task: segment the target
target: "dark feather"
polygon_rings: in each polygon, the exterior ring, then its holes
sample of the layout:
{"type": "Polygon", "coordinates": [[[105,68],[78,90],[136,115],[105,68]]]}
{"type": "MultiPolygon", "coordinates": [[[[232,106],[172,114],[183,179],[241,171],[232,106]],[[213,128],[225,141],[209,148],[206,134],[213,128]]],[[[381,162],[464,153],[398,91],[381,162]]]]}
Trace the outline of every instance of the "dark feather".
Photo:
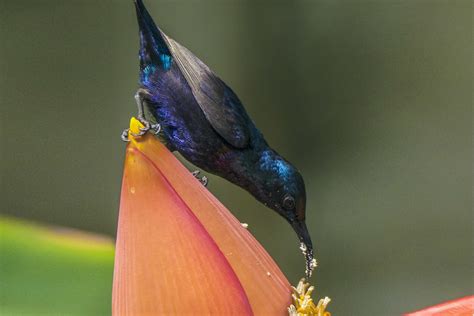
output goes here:
{"type": "Polygon", "coordinates": [[[240,101],[233,91],[202,62],[193,54],[187,49],[172,39],[164,35],[174,60],[176,61],[192,91],[195,98],[206,117],[209,122],[219,135],[223,137],[228,143],[237,148],[243,148],[248,145],[250,135],[248,125],[249,118],[244,109],[240,101]]]}
{"type": "Polygon", "coordinates": [[[282,216],[290,223],[300,239],[307,263],[307,273],[309,276],[314,265],[311,240],[305,222],[306,197],[303,179],[295,167],[269,147],[262,134],[253,123],[235,93],[199,59],[187,49],[163,33],[155,24],[140,0],[135,1],[140,30],[140,87],[149,93],[142,98],[147,108],[162,128],[160,135],[170,150],[176,151],[199,168],[223,177],[247,190],[259,200],[282,216]]]}
{"type": "Polygon", "coordinates": [[[171,63],[175,61],[190,88],[194,97],[206,118],[217,133],[227,141],[232,146],[238,148],[244,148],[248,146],[250,137],[250,133],[248,123],[250,119],[240,101],[233,91],[199,59],[191,52],[186,48],[169,37],[160,30],[155,24],[141,1],[136,1],[137,14],[139,19],[142,41],[144,49],[140,53],[142,62],[147,63],[147,60],[153,60],[155,64],[161,64],[166,71],[171,67],[171,63]],[[150,52],[155,52],[155,56],[149,56],[150,52]]]}

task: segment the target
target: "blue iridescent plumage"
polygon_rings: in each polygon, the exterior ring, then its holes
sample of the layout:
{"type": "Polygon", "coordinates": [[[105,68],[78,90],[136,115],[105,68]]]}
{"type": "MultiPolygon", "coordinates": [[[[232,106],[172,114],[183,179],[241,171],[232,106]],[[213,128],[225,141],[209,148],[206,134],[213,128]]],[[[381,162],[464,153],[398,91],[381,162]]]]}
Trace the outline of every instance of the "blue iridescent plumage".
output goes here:
{"type": "Polygon", "coordinates": [[[163,33],[154,23],[141,0],[135,0],[140,36],[140,87],[148,92],[143,100],[148,109],[162,128],[161,137],[170,150],[180,152],[184,158],[206,171],[220,176],[240,186],[252,194],[257,199],[282,216],[289,222],[306,248],[307,271],[310,275],[313,262],[311,240],[305,222],[306,199],[304,181],[297,169],[270,147],[252,121],[235,93],[199,59],[187,49],[163,33]]]}

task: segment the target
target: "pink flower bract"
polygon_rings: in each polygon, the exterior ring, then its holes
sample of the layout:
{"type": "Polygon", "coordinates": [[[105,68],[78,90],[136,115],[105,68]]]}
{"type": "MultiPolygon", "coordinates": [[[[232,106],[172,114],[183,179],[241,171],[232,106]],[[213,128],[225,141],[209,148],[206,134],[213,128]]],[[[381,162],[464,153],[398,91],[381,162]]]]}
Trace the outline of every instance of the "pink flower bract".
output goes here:
{"type": "MultiPolygon", "coordinates": [[[[222,315],[287,315],[287,307],[291,304],[290,284],[270,256],[248,231],[176,158],[156,137],[148,134],[135,138],[131,136],[127,147],[121,195],[116,247],[112,305],[113,315],[205,314],[222,315]]],[[[140,123],[132,118],[131,129],[136,131],[140,123]]]]}

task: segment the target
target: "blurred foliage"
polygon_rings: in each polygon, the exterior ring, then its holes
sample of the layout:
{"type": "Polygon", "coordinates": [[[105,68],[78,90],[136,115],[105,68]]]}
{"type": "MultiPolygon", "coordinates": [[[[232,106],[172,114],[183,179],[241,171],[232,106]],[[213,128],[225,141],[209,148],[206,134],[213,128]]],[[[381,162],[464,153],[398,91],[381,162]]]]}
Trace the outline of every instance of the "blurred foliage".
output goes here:
{"type": "Polygon", "coordinates": [[[14,220],[10,218],[0,217],[0,315],[110,315],[110,307],[114,249],[111,241],[102,237],[91,235],[68,229],[46,228],[14,220]]]}

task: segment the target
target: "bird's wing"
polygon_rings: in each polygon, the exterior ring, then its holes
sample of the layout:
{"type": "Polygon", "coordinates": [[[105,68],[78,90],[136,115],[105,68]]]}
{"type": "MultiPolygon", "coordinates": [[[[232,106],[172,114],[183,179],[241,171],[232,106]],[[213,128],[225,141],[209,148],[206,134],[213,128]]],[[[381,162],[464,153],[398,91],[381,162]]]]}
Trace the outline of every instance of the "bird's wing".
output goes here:
{"type": "Polygon", "coordinates": [[[250,135],[249,126],[250,119],[235,93],[202,62],[187,49],[172,39],[168,37],[156,26],[141,0],[135,0],[136,11],[139,24],[141,42],[140,59],[143,64],[157,62],[166,72],[170,69],[173,62],[176,62],[189,85],[195,98],[207,119],[216,132],[225,139],[228,143],[237,148],[245,148],[249,143],[250,135]]]}
{"type": "Polygon", "coordinates": [[[176,62],[191,88],[193,94],[203,112],[211,125],[217,133],[233,146],[237,148],[243,148],[247,147],[249,143],[250,135],[248,124],[250,120],[243,106],[235,93],[200,60],[189,50],[161,32],[171,52],[172,58],[176,62]]]}

